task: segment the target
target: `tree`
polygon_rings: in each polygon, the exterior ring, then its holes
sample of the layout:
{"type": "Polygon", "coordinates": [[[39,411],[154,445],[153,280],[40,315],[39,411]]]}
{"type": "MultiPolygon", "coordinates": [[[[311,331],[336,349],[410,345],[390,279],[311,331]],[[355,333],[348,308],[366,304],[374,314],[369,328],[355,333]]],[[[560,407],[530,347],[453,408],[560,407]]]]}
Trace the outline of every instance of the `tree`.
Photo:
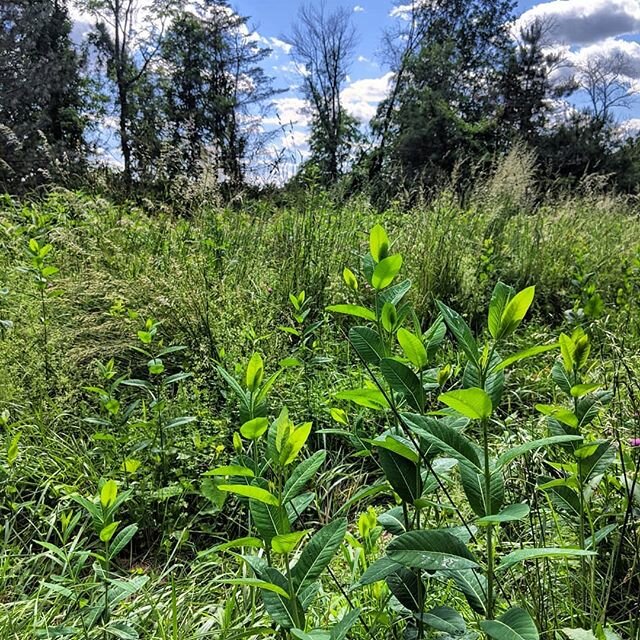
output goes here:
{"type": "Polygon", "coordinates": [[[262,109],[268,108],[269,101],[275,94],[271,78],[266,75],[260,63],[270,54],[270,49],[260,46],[247,25],[248,18],[237,15],[224,1],[194,3],[191,10],[177,13],[161,47],[162,67],[164,71],[165,113],[168,129],[167,134],[176,150],[176,164],[173,170],[187,175],[198,176],[205,162],[218,170],[231,185],[241,185],[245,176],[245,163],[255,137],[255,121],[262,109]]]}
{"type": "Polygon", "coordinates": [[[93,38],[101,60],[106,64],[107,77],[114,83],[115,100],[125,185],[130,186],[133,177],[134,149],[131,133],[135,111],[135,93],[144,81],[152,61],[159,50],[164,23],[168,16],[173,0],[157,0],[149,4],[140,0],[79,0],[79,5],[96,18],[96,28],[93,38]]]}
{"type": "Polygon", "coordinates": [[[351,21],[351,11],[344,8],[338,8],[328,14],[325,1],[305,4],[300,8],[297,21],[292,28],[292,35],[282,37],[291,47],[291,56],[299,68],[305,97],[309,105],[311,116],[311,140],[312,162],[318,165],[327,183],[334,183],[342,173],[349,156],[349,149],[357,131],[354,119],[345,111],[341,99],[341,94],[355,51],[356,33],[351,21]]]}
{"type": "Polygon", "coordinates": [[[71,25],[66,7],[60,0],[6,0],[0,2],[0,97],[0,182],[5,189],[26,189],[57,179],[81,167],[85,156],[83,104],[83,83],[80,72],[83,60],[73,47],[70,37],[71,25]]]}
{"type": "Polygon", "coordinates": [[[425,0],[399,7],[395,11],[401,21],[395,32],[387,36],[388,54],[394,74],[394,81],[389,96],[380,105],[372,126],[379,144],[370,161],[370,178],[386,185],[399,185],[403,178],[414,185],[416,180],[433,182],[433,176],[451,171],[463,158],[491,151],[491,145],[495,137],[497,100],[500,78],[506,62],[510,45],[508,26],[513,4],[510,0],[425,0]]]}

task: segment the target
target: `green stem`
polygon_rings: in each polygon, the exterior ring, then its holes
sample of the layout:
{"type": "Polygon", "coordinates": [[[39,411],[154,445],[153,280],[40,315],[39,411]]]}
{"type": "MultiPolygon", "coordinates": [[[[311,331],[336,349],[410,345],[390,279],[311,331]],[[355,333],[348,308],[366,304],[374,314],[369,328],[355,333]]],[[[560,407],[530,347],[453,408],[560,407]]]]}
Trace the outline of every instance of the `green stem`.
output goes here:
{"type": "MultiPolygon", "coordinates": [[[[493,541],[493,527],[490,523],[486,528],[487,566],[487,600],[486,605],[487,615],[487,619],[492,620],[494,617],[494,585],[495,559],[493,541]]],[[[491,473],[489,453],[488,430],[488,421],[486,418],[482,420],[482,427],[484,458],[484,474],[486,515],[492,515],[491,494],[491,473]]]]}

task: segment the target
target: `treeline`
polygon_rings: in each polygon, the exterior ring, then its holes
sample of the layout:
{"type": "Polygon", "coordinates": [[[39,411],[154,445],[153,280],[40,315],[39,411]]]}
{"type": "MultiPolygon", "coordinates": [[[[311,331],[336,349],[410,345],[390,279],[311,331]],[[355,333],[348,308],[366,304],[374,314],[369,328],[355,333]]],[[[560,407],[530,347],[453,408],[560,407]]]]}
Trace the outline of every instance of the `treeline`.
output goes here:
{"type": "MultiPolygon", "coordinates": [[[[251,28],[249,18],[238,14],[225,0],[155,0],[80,0],[75,4],[94,20],[90,33],[74,37],[67,0],[0,0],[0,188],[14,194],[52,185],[79,187],[98,175],[120,193],[171,199],[204,182],[230,195],[253,184],[256,166],[266,180],[277,174],[282,155],[268,156],[265,148],[282,130],[265,131],[260,122],[281,90],[262,66],[271,51],[251,28]],[[106,170],[100,161],[98,139],[113,131],[106,145],[121,161],[121,167],[106,170]]],[[[399,193],[424,194],[453,178],[462,189],[516,144],[524,144],[539,156],[539,177],[549,185],[570,185],[590,174],[600,174],[620,190],[635,192],[640,182],[638,139],[622,135],[614,120],[614,109],[625,104],[633,93],[623,60],[593,60],[582,68],[570,67],[546,45],[547,25],[536,21],[515,32],[512,0],[432,0],[405,9],[394,30],[386,33],[381,47],[387,65],[393,73],[389,91],[366,130],[344,107],[343,93],[359,39],[347,8],[328,10],[322,2],[303,5],[284,40],[298,71],[311,122],[310,155],[287,185],[289,189],[313,181],[348,194],[365,191],[381,204],[399,193]],[[580,91],[590,105],[557,118],[556,103],[580,91]]]]}

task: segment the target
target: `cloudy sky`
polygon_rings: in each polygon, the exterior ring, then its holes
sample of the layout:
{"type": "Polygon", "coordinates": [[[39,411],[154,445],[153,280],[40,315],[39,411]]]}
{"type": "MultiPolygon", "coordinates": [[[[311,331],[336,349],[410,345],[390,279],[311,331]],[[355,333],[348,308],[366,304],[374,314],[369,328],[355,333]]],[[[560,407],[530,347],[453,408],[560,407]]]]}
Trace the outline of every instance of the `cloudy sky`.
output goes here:
{"type": "MultiPolygon", "coordinates": [[[[548,38],[552,46],[562,48],[569,59],[575,62],[584,62],[594,57],[612,56],[616,53],[624,56],[630,77],[640,85],[640,0],[554,0],[546,2],[520,0],[517,5],[518,25],[536,18],[544,18],[550,26],[548,38]]],[[[268,128],[276,128],[282,133],[272,141],[272,154],[277,155],[286,150],[285,170],[293,171],[295,165],[307,152],[306,141],[307,131],[302,99],[296,87],[299,83],[282,36],[288,34],[302,0],[232,0],[231,4],[238,13],[250,17],[250,23],[263,43],[272,48],[272,55],[264,62],[266,71],[276,79],[275,86],[288,90],[275,99],[274,113],[262,123],[268,128]]],[[[328,9],[339,5],[351,9],[358,36],[357,52],[343,96],[345,105],[350,113],[365,123],[373,116],[377,104],[387,89],[391,74],[381,61],[380,46],[383,31],[402,18],[402,7],[389,0],[326,0],[328,9]]],[[[640,129],[640,100],[627,108],[618,110],[616,117],[634,130],[640,129]]],[[[580,95],[573,100],[580,104],[580,95]]]]}

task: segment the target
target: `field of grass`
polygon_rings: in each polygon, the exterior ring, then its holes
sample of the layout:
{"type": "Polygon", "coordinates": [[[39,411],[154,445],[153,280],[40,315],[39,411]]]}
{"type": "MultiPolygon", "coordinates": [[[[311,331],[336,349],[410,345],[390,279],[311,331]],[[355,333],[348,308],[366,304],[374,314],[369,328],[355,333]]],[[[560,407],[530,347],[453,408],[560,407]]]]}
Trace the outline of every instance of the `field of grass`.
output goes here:
{"type": "Polygon", "coordinates": [[[186,217],[78,193],[56,192],[35,202],[0,201],[0,638],[240,639],[493,638],[500,640],[640,638],[640,485],[640,213],[636,202],[586,188],[568,197],[532,197],[533,186],[497,177],[461,204],[447,191],[427,205],[376,212],[364,199],[337,205],[320,192],[282,204],[251,200],[231,207],[200,206],[186,217]]]}

